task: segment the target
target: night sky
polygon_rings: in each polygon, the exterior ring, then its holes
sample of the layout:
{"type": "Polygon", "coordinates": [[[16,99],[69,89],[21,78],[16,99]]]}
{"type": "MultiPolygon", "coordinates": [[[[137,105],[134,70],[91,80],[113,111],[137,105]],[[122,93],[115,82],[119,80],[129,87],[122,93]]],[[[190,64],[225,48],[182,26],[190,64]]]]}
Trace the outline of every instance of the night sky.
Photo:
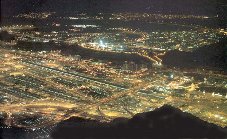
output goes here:
{"type": "Polygon", "coordinates": [[[91,13],[104,12],[148,12],[165,13],[188,14],[211,15],[216,15],[219,9],[220,3],[224,3],[225,0],[1,0],[1,10],[2,16],[9,15],[13,15],[21,13],[37,12],[50,11],[55,11],[60,13],[65,12],[70,12],[74,11],[91,13]]]}

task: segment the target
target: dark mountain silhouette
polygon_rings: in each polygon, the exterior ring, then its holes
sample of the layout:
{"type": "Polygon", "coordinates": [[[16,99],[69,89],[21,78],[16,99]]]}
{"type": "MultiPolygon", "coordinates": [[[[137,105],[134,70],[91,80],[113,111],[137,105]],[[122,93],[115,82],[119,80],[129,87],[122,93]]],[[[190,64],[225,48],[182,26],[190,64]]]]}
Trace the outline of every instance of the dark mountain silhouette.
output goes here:
{"type": "Polygon", "coordinates": [[[223,138],[227,137],[227,128],[222,128],[210,123],[205,122],[194,116],[188,113],[184,113],[178,109],[172,107],[167,105],[162,107],[151,112],[148,112],[135,115],[132,119],[118,118],[109,123],[101,123],[97,121],[91,120],[87,120],[80,118],[74,117],[62,122],[57,125],[56,129],[52,134],[53,139],[68,139],[72,138],[83,139],[87,138],[98,139],[103,138],[107,139],[111,138],[115,139],[117,138],[126,139],[124,138],[136,139],[147,138],[145,139],[156,138],[223,138]]]}
{"type": "Polygon", "coordinates": [[[102,123],[98,121],[74,117],[59,123],[54,127],[50,130],[40,129],[36,131],[31,131],[16,127],[5,128],[6,126],[3,122],[4,120],[2,116],[0,119],[0,138],[6,139],[11,138],[25,139],[38,138],[44,136],[41,134],[50,134],[52,139],[73,139],[71,138],[80,139],[103,139],[101,138],[110,139],[128,139],[140,139],[163,138],[208,138],[215,139],[213,138],[222,139],[227,138],[227,127],[223,128],[213,124],[205,122],[194,116],[188,113],[184,113],[178,109],[167,105],[164,106],[155,110],[151,112],[141,113],[136,115],[130,119],[122,118],[118,118],[114,120],[109,123],[102,123]],[[48,133],[47,131],[53,131],[48,133]]]}

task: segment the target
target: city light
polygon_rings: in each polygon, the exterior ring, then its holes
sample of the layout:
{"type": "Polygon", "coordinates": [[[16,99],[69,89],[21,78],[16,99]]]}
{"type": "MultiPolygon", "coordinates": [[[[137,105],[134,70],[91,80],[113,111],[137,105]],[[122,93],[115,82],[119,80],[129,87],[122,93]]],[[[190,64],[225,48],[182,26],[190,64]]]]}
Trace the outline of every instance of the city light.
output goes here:
{"type": "Polygon", "coordinates": [[[220,59],[219,46],[220,41],[226,34],[226,29],[222,28],[209,27],[208,19],[213,20],[212,16],[202,15],[153,13],[135,13],[127,12],[90,14],[77,12],[63,15],[52,12],[36,12],[15,15],[11,19],[20,21],[8,25],[5,23],[1,28],[2,37],[0,49],[0,106],[0,117],[6,117],[6,125],[34,129],[52,126],[73,116],[92,119],[107,122],[120,117],[130,118],[136,114],[155,110],[166,104],[187,112],[208,122],[224,127],[227,120],[227,112],[225,107],[227,96],[227,78],[222,68],[214,66],[224,65],[220,59]],[[40,24],[27,24],[29,20],[40,21],[40,24]],[[201,26],[206,22],[206,26],[201,26]]]}

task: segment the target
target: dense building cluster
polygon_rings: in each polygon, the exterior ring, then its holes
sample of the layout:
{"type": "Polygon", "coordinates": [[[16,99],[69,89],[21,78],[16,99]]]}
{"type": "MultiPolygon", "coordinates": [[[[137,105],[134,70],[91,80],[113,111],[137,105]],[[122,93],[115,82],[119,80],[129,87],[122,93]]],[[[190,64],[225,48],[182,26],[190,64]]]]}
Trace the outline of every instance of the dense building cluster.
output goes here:
{"type": "MultiPolygon", "coordinates": [[[[209,72],[204,69],[197,69],[197,71],[167,68],[162,65],[162,60],[160,56],[171,50],[188,51],[192,51],[198,48],[218,42],[221,37],[226,34],[225,29],[202,27],[174,23],[169,20],[182,20],[186,19],[197,20],[203,20],[213,18],[205,16],[183,15],[142,14],[140,13],[132,14],[128,13],[110,14],[100,14],[93,16],[86,14],[76,14],[75,16],[59,17],[53,17],[53,13],[33,13],[29,14],[23,14],[13,17],[16,19],[25,18],[30,20],[39,19],[43,22],[36,25],[21,25],[3,26],[0,31],[6,31],[15,37],[10,41],[1,40],[0,57],[0,106],[0,116],[5,118],[5,124],[30,128],[38,128],[43,127],[57,123],[72,116],[77,116],[86,118],[97,119],[101,121],[109,121],[117,117],[131,117],[136,114],[142,112],[150,111],[165,104],[169,104],[182,110],[193,114],[205,120],[222,126],[226,126],[227,120],[225,104],[226,100],[227,85],[226,76],[209,72]],[[90,51],[98,55],[103,58],[102,60],[87,56],[86,58],[73,52],[62,54],[60,50],[53,49],[56,47],[61,48],[63,43],[65,48],[78,46],[85,51],[90,51]],[[150,69],[146,64],[131,60],[125,61],[116,60],[111,61],[107,59],[110,55],[108,54],[115,54],[127,56],[131,58],[131,55],[141,57],[154,63],[150,69]],[[164,30],[156,26],[162,26],[165,24],[167,26],[164,30]],[[143,23],[143,27],[139,26],[136,22],[143,23]],[[159,20],[166,20],[164,24],[159,20]],[[146,32],[144,28],[149,28],[146,32]],[[157,21],[154,25],[153,20],[157,21]],[[50,18],[53,20],[45,20],[50,18]],[[182,29],[174,29],[179,27],[182,29]]],[[[67,51],[75,51],[71,49],[67,51]]]]}

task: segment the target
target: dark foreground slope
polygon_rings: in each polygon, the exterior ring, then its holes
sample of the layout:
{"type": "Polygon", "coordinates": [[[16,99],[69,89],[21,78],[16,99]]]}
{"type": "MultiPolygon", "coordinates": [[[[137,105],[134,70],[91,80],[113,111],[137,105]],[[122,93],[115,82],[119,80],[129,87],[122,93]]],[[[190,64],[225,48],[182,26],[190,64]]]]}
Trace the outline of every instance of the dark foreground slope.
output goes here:
{"type": "Polygon", "coordinates": [[[226,132],[227,128],[221,128],[213,124],[211,124],[201,120],[190,114],[184,113],[178,109],[166,105],[152,112],[142,113],[143,114],[138,114],[131,119],[118,118],[113,121],[109,123],[101,123],[97,121],[90,120],[86,120],[79,118],[71,118],[58,124],[58,125],[52,134],[53,139],[68,139],[73,138],[82,139],[86,139],[90,138],[95,139],[103,138],[107,139],[112,138],[119,138],[123,139],[127,138],[134,139],[140,139],[144,138],[148,139],[153,138],[210,138],[227,138],[227,134],[226,132]]]}
{"type": "Polygon", "coordinates": [[[227,138],[227,128],[222,128],[212,124],[206,122],[201,120],[190,114],[184,113],[178,109],[166,105],[162,107],[151,112],[144,113],[138,114],[131,119],[122,118],[118,118],[109,123],[101,123],[97,121],[93,120],[87,120],[80,118],[75,117],[61,122],[55,126],[38,129],[34,131],[32,130],[27,130],[20,128],[13,127],[9,128],[4,128],[3,119],[0,119],[0,138],[7,139],[111,139],[119,139],[117,138],[126,139],[134,139],[169,138],[212,138],[223,139],[227,138]]]}

